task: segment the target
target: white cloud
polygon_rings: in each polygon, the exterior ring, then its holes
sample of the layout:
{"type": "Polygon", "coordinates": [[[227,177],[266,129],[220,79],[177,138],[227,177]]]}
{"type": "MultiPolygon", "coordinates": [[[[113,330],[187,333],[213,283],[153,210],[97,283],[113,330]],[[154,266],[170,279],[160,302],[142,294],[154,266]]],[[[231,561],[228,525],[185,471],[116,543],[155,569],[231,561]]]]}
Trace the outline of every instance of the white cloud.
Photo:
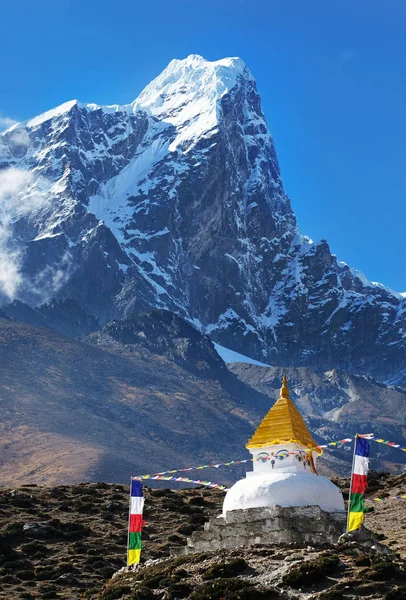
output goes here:
{"type": "Polygon", "coordinates": [[[26,215],[45,204],[47,200],[46,196],[38,194],[34,188],[33,174],[25,170],[14,168],[8,168],[0,172],[0,294],[10,300],[14,299],[22,281],[20,270],[21,264],[21,252],[14,242],[12,235],[12,226],[16,218],[26,215]]]}
{"type": "Polygon", "coordinates": [[[32,181],[32,173],[21,169],[14,168],[11,168],[0,171],[0,199],[3,203],[8,200],[11,204],[11,198],[25,189],[32,181]]]}
{"type": "Polygon", "coordinates": [[[28,133],[26,129],[20,128],[22,129],[17,129],[12,132],[9,136],[9,141],[13,146],[28,147],[30,144],[30,139],[28,133]]]}
{"type": "Polygon", "coordinates": [[[3,131],[7,129],[18,122],[18,121],[15,120],[5,116],[0,116],[0,131],[3,131]]]}
{"type": "Polygon", "coordinates": [[[30,298],[34,300],[35,304],[41,304],[45,302],[49,302],[55,295],[55,294],[69,278],[72,272],[72,256],[67,250],[59,261],[58,265],[48,265],[41,271],[36,274],[34,281],[27,286],[25,291],[29,294],[30,298]]]}

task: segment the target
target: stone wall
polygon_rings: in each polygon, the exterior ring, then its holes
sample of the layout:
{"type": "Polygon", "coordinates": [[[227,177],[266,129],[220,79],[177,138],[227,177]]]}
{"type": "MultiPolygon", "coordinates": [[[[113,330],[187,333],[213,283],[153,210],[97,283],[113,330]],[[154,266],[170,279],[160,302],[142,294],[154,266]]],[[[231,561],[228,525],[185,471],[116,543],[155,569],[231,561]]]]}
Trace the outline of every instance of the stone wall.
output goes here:
{"type": "Polygon", "coordinates": [[[220,516],[205,523],[203,532],[194,532],[188,540],[187,546],[176,551],[177,554],[197,553],[224,548],[235,548],[240,546],[267,545],[308,544],[314,546],[336,543],[341,535],[345,532],[346,524],[346,513],[327,513],[317,506],[295,507],[276,507],[246,509],[227,512],[225,517],[220,516]]]}

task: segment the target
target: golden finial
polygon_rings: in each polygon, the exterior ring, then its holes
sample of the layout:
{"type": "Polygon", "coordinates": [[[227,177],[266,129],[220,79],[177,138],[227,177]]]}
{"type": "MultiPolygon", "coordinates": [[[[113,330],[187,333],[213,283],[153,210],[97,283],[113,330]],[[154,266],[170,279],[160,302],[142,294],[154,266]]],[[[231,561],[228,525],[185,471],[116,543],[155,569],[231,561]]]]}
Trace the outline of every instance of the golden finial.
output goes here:
{"type": "Polygon", "coordinates": [[[280,397],[283,398],[289,398],[289,387],[288,389],[286,374],[284,374],[282,382],[282,386],[280,390],[280,397]]]}
{"type": "Polygon", "coordinates": [[[282,385],[279,398],[271,408],[258,427],[246,446],[248,449],[253,448],[260,448],[294,442],[295,443],[313,449],[317,445],[313,438],[297,408],[289,397],[289,391],[286,374],[285,374],[282,381],[282,385]]]}

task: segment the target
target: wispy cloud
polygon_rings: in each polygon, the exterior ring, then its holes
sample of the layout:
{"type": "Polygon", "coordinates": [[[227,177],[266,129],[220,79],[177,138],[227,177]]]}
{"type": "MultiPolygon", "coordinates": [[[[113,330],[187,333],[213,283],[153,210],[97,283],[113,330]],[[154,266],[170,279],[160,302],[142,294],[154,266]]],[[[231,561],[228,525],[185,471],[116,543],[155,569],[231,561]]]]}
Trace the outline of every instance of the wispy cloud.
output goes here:
{"type": "Polygon", "coordinates": [[[33,281],[25,286],[27,288],[23,291],[22,300],[27,299],[28,303],[42,304],[51,300],[62,286],[68,281],[72,273],[73,269],[72,257],[69,251],[66,251],[59,260],[57,264],[51,265],[47,265],[43,270],[38,272],[33,281]]]}
{"type": "Polygon", "coordinates": [[[21,252],[13,239],[13,224],[15,219],[28,214],[32,211],[39,208],[47,202],[46,196],[37,193],[33,188],[33,176],[31,172],[15,168],[8,168],[0,172],[0,295],[9,300],[14,299],[22,282],[22,277],[20,272],[22,257],[21,252]]]}
{"type": "Polygon", "coordinates": [[[14,233],[14,222],[46,206],[50,200],[51,182],[43,177],[39,179],[29,171],[13,167],[0,171],[0,305],[18,298],[29,303],[39,304],[51,300],[70,276],[73,268],[72,257],[68,250],[52,264],[49,264],[30,278],[24,277],[22,271],[22,267],[25,255],[25,248],[21,247],[16,241],[14,233]]]}
{"type": "Polygon", "coordinates": [[[21,128],[13,130],[9,136],[9,142],[13,146],[28,147],[30,144],[30,140],[29,135],[26,129],[21,128]]]}
{"type": "Polygon", "coordinates": [[[351,61],[355,58],[357,54],[355,50],[351,48],[346,48],[346,49],[342,51],[339,55],[337,59],[337,65],[339,69],[343,69],[347,63],[351,61]]]}
{"type": "Polygon", "coordinates": [[[18,122],[18,121],[6,116],[1,116],[0,114],[0,132],[5,130],[7,129],[18,122]]]}
{"type": "Polygon", "coordinates": [[[28,131],[22,126],[12,129],[12,131],[8,132],[7,131],[10,127],[18,122],[13,119],[6,117],[0,115],[0,151],[7,151],[7,147],[11,152],[12,154],[24,152],[30,145],[30,137],[28,131]]]}

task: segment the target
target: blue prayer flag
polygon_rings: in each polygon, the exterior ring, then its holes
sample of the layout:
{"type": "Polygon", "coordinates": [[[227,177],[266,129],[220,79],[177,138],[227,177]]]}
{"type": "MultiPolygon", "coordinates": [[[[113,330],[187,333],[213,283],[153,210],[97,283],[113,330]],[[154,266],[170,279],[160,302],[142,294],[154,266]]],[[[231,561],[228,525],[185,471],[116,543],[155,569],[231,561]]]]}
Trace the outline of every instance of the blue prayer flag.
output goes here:
{"type": "Polygon", "coordinates": [[[131,484],[131,497],[142,497],[143,495],[143,489],[142,482],[138,480],[132,479],[131,484]]]}
{"type": "Polygon", "coordinates": [[[370,447],[370,445],[367,439],[359,437],[357,437],[355,454],[358,456],[365,457],[369,457],[370,447]]]}

